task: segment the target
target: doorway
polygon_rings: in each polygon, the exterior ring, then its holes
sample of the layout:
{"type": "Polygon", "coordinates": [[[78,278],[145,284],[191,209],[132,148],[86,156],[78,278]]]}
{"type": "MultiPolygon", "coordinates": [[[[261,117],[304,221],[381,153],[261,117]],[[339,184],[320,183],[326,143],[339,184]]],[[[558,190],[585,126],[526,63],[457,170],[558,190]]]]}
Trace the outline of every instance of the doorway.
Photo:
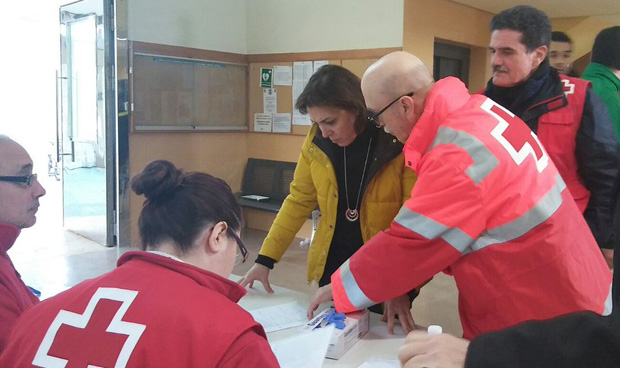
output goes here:
{"type": "Polygon", "coordinates": [[[468,48],[435,41],[434,47],[433,74],[435,81],[448,76],[453,76],[458,78],[464,83],[466,87],[469,87],[470,49],[468,48]]]}
{"type": "Polygon", "coordinates": [[[115,246],[116,202],[116,196],[114,151],[116,143],[115,51],[114,33],[112,25],[113,16],[109,9],[113,9],[112,0],[82,0],[60,7],[60,55],[59,92],[57,148],[62,164],[63,220],[65,228],[106,246],[115,246]]]}

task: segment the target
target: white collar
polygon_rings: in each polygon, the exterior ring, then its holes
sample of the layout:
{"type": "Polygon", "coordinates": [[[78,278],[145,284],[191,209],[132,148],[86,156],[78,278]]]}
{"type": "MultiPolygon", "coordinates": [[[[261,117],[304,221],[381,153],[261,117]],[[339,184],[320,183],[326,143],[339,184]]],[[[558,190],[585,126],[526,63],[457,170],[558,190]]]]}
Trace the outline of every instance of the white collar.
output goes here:
{"type": "Polygon", "coordinates": [[[169,258],[178,261],[182,263],[186,263],[184,261],[177,257],[168,253],[163,252],[159,251],[150,250],[146,252],[169,258]]]}

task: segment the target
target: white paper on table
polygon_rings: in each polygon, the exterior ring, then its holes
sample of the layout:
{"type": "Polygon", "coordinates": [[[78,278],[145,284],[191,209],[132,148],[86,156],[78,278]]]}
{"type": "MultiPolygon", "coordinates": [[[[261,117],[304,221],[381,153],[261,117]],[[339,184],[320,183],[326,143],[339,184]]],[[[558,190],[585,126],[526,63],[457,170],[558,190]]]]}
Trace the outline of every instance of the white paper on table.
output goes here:
{"type": "Polygon", "coordinates": [[[263,113],[270,113],[274,114],[277,113],[277,90],[274,88],[263,88],[263,113]]]}
{"type": "Polygon", "coordinates": [[[302,61],[298,62],[293,62],[293,81],[298,80],[303,80],[307,82],[310,78],[314,71],[313,68],[313,61],[302,61]]]}
{"type": "Polygon", "coordinates": [[[327,65],[330,63],[326,60],[322,60],[318,61],[314,61],[313,66],[314,72],[315,72],[321,67],[325,65],[327,65]]]}
{"type": "Polygon", "coordinates": [[[368,360],[357,368],[400,368],[401,366],[400,361],[396,358],[388,358],[371,356],[368,360]]]}
{"type": "Polygon", "coordinates": [[[255,113],[254,116],[254,131],[261,132],[271,132],[272,126],[272,118],[273,120],[272,114],[268,113],[255,113]]]}
{"type": "Polygon", "coordinates": [[[274,85],[291,86],[292,84],[292,66],[274,66],[274,76],[273,83],[274,85]]]}
{"type": "Polygon", "coordinates": [[[308,322],[307,315],[307,308],[295,301],[291,302],[269,307],[260,308],[249,311],[256,321],[261,324],[267,333],[293,327],[302,326],[308,322]]]}
{"type": "Polygon", "coordinates": [[[273,132],[286,133],[291,133],[291,113],[278,113],[273,115],[273,132]]]}
{"type": "Polygon", "coordinates": [[[308,332],[302,333],[293,337],[272,343],[271,347],[279,363],[282,368],[317,368],[322,367],[334,329],[333,325],[318,329],[308,332]]]}

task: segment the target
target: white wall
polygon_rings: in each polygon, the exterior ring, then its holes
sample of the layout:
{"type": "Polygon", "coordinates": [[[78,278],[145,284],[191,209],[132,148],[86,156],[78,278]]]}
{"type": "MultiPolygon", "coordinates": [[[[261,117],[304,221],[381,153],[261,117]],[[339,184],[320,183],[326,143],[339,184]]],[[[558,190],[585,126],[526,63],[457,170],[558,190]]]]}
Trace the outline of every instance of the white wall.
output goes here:
{"type": "Polygon", "coordinates": [[[393,47],[403,47],[403,34],[404,0],[247,0],[247,36],[248,54],[348,50],[393,47]]]}
{"type": "Polygon", "coordinates": [[[403,47],[403,24],[404,0],[193,0],[129,0],[128,5],[128,36],[131,40],[245,54],[300,52],[363,49],[393,47],[403,47]]]}
{"type": "Polygon", "coordinates": [[[246,31],[246,0],[129,0],[128,5],[128,38],[131,40],[195,48],[243,54],[247,54],[246,31]]]}

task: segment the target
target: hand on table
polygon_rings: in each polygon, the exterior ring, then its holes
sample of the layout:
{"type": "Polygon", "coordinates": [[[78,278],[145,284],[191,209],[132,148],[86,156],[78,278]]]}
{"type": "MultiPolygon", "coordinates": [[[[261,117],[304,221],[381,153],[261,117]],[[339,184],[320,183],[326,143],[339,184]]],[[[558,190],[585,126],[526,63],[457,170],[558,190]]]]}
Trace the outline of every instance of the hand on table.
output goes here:
{"type": "Polygon", "coordinates": [[[421,330],[417,330],[408,334],[404,345],[399,349],[398,356],[403,368],[416,368],[420,367],[435,368],[464,368],[469,341],[461,338],[458,338],[448,334],[434,335],[428,335],[426,331],[421,330]]]}
{"type": "Polygon", "coordinates": [[[259,263],[255,263],[252,267],[237,283],[245,288],[249,283],[249,287],[252,288],[255,281],[260,281],[265,289],[269,293],[274,293],[274,292],[270,285],[268,278],[270,272],[269,268],[259,263]]]}
{"type": "Polygon", "coordinates": [[[384,308],[382,322],[387,322],[388,333],[392,335],[394,334],[394,320],[397,315],[404,332],[408,333],[416,329],[415,324],[411,312],[411,303],[407,294],[403,295],[387,301],[384,304],[384,308]]]}

